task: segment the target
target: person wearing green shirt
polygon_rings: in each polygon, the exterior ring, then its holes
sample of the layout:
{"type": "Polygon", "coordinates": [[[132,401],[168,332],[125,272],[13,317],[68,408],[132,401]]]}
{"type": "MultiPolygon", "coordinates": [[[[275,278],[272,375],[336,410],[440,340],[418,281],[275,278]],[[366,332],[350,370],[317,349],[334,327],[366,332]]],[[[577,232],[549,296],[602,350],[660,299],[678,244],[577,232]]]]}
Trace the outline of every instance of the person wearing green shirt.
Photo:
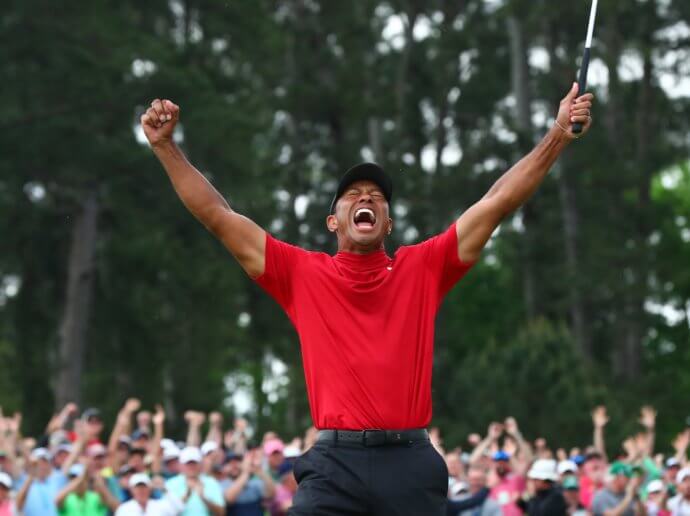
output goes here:
{"type": "Polygon", "coordinates": [[[108,490],[104,480],[98,473],[91,475],[86,467],[81,464],[75,464],[69,471],[69,482],[65,488],[58,493],[55,502],[60,516],[108,516],[109,510],[113,511],[117,509],[119,503],[108,490]]]}

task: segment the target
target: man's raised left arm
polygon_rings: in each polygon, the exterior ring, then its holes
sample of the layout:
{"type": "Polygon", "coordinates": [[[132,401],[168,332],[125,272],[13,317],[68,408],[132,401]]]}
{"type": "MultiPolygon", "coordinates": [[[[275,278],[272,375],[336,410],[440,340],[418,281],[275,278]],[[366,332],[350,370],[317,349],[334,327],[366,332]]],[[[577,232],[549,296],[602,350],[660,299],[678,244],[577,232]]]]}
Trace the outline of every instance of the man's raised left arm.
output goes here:
{"type": "Polygon", "coordinates": [[[477,260],[482,250],[494,231],[505,217],[517,209],[528,200],[540,184],[560,154],[571,141],[587,132],[591,124],[590,110],[592,105],[593,95],[588,93],[578,97],[578,86],[575,82],[570,91],[561,102],[554,126],[549,131],[535,148],[499,178],[481,200],[474,204],[459,217],[456,223],[456,229],[458,237],[458,256],[462,262],[472,262],[477,260]],[[583,129],[581,135],[575,135],[572,131],[573,123],[583,123],[583,129]]]}

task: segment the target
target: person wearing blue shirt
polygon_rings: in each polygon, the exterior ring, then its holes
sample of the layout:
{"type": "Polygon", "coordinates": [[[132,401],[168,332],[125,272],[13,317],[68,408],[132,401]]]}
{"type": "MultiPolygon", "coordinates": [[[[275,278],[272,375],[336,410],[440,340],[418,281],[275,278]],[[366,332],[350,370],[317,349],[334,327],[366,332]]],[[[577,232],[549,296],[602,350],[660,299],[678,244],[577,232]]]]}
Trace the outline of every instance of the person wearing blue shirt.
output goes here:
{"type": "Polygon", "coordinates": [[[186,447],[180,454],[180,462],[182,466],[182,473],[166,481],[166,490],[172,495],[184,502],[185,507],[179,516],[223,516],[225,509],[223,494],[219,483],[212,477],[201,474],[201,451],[195,447],[186,447]]]}
{"type": "Polygon", "coordinates": [[[51,463],[51,456],[46,448],[36,448],[31,455],[31,464],[26,473],[19,480],[20,488],[17,497],[16,505],[24,516],[58,516],[55,500],[56,496],[67,485],[67,479],[61,471],[54,469],[51,463]]]}

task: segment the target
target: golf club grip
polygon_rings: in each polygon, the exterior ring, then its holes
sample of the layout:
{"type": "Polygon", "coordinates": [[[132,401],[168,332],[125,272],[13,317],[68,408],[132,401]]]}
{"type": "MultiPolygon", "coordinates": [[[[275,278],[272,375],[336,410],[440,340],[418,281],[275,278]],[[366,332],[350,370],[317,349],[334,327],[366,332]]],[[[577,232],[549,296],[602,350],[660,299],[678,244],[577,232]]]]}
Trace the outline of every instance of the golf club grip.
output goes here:
{"type": "MultiPolygon", "coordinates": [[[[579,96],[583,95],[586,89],[588,68],[590,59],[590,48],[586,47],[584,50],[581,68],[580,71],[578,83],[579,84],[578,95],[579,96]]],[[[572,130],[574,134],[579,134],[582,132],[583,126],[581,123],[577,122],[572,125],[572,130]]]]}

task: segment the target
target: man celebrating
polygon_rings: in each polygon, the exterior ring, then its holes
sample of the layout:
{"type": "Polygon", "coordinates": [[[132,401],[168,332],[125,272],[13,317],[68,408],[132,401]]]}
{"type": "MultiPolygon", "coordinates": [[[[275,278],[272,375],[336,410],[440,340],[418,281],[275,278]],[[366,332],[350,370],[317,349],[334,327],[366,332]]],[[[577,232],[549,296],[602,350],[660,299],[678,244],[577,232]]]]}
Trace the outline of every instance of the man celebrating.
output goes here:
{"type": "Polygon", "coordinates": [[[420,244],[400,248],[391,259],[384,250],[384,239],[393,230],[390,208],[394,184],[380,166],[368,162],[349,169],[341,179],[326,219],[327,229],[337,237],[338,253],[334,256],[304,250],[276,240],[248,218],[234,212],[212,185],[191,165],[173,141],[172,134],[179,117],[179,107],[169,100],[154,100],[141,119],[143,130],[186,208],[224,244],[251,278],[272,295],[287,313],[299,334],[311,411],[315,426],[320,430],[317,442],[294,466],[299,486],[290,515],[322,514],[444,515],[448,477],[444,459],[433,449],[425,429],[431,418],[431,380],[435,315],[444,296],[471,267],[500,221],[526,201],[539,185],[556,159],[574,138],[572,123],[584,123],[584,132],[590,128],[591,93],[579,97],[576,83],[561,103],[555,125],[533,151],[502,176],[485,195],[444,232],[420,244]]]}

